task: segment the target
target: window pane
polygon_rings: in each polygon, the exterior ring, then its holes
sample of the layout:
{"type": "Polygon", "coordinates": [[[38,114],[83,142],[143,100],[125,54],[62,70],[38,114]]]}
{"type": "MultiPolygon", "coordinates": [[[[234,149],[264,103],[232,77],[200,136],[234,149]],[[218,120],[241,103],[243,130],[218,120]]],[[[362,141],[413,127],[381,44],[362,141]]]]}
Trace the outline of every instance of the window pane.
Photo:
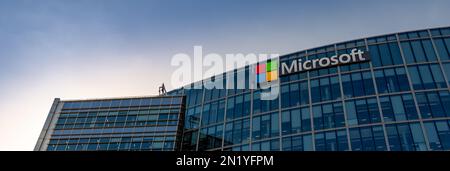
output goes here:
{"type": "MultiPolygon", "coordinates": [[[[450,79],[450,63],[444,63],[443,66],[445,74],[447,77],[447,79],[450,79]]],[[[448,83],[450,84],[450,80],[448,80],[449,82],[448,83]]]]}
{"type": "Polygon", "coordinates": [[[424,124],[425,130],[427,134],[427,135],[431,150],[442,150],[442,145],[440,141],[435,127],[434,122],[425,122],[424,124]]]}
{"type": "Polygon", "coordinates": [[[422,130],[419,123],[412,123],[414,124],[410,124],[411,131],[414,143],[415,150],[418,151],[426,151],[427,149],[424,138],[422,131],[422,130]]]}
{"type": "Polygon", "coordinates": [[[436,126],[438,133],[439,136],[441,140],[443,147],[444,150],[449,150],[450,148],[450,130],[448,124],[448,122],[442,121],[436,121],[436,126]]]}
{"type": "Polygon", "coordinates": [[[435,64],[436,65],[430,65],[430,67],[434,80],[436,84],[437,88],[446,88],[447,86],[441,71],[441,69],[439,65],[435,64]]]}
{"type": "Polygon", "coordinates": [[[449,60],[450,58],[449,52],[450,48],[449,49],[450,45],[450,38],[447,38],[448,42],[447,40],[447,46],[443,39],[435,39],[435,42],[436,48],[441,60],[449,60]]]}
{"type": "Polygon", "coordinates": [[[321,101],[324,101],[331,100],[331,94],[329,82],[329,78],[323,78],[319,80],[320,82],[320,91],[321,101]]]}
{"type": "Polygon", "coordinates": [[[345,103],[346,105],[347,120],[348,119],[347,123],[350,125],[357,125],[357,121],[356,112],[354,101],[349,101],[345,103]]]}
{"type": "Polygon", "coordinates": [[[301,114],[299,109],[295,110],[292,110],[290,114],[291,114],[291,124],[292,122],[291,127],[292,131],[290,132],[294,133],[298,133],[301,132],[301,114]]]}
{"type": "Polygon", "coordinates": [[[426,60],[425,54],[424,53],[423,48],[420,41],[412,41],[411,43],[412,49],[414,53],[415,58],[415,62],[425,62],[426,60]]]}
{"type": "Polygon", "coordinates": [[[282,112],[282,117],[281,115],[282,119],[281,123],[282,129],[282,135],[286,135],[291,133],[291,120],[290,116],[291,116],[289,111],[286,111],[282,112]]]}
{"type": "Polygon", "coordinates": [[[429,68],[428,65],[421,65],[417,68],[419,68],[419,72],[422,80],[423,86],[426,89],[430,89],[435,88],[435,85],[429,68]]]}
{"type": "Polygon", "coordinates": [[[413,53],[411,49],[411,47],[409,43],[410,42],[402,42],[401,45],[403,52],[406,62],[407,63],[414,63],[415,61],[413,53]]]}
{"type": "Polygon", "coordinates": [[[389,97],[381,97],[380,100],[381,107],[385,122],[386,121],[395,121],[394,110],[392,106],[393,105],[389,97]]]}
{"type": "Polygon", "coordinates": [[[353,85],[352,84],[354,95],[355,96],[360,96],[364,95],[364,88],[363,86],[361,73],[353,73],[351,76],[352,81],[353,85]]]}
{"type": "Polygon", "coordinates": [[[379,47],[380,55],[381,57],[383,67],[384,66],[391,65],[393,64],[389,49],[387,45],[388,44],[380,44],[382,45],[378,45],[379,47]]]}
{"type": "Polygon", "coordinates": [[[400,50],[397,43],[389,43],[389,49],[390,47],[393,63],[393,64],[397,65],[399,64],[403,64],[403,62],[400,52],[400,50]]]}
{"type": "Polygon", "coordinates": [[[311,129],[311,120],[309,108],[303,108],[301,109],[302,121],[302,131],[310,131],[311,129]]]}
{"type": "Polygon", "coordinates": [[[371,72],[366,72],[362,73],[363,78],[363,82],[364,86],[365,95],[371,95],[375,93],[375,89],[374,89],[372,77],[371,72]]]}
{"type": "Polygon", "coordinates": [[[406,73],[406,72],[404,68],[396,68],[396,72],[399,85],[400,89],[400,91],[409,91],[410,89],[408,82],[409,83],[406,73]]]}
{"type": "Polygon", "coordinates": [[[410,75],[411,81],[413,85],[413,88],[417,90],[423,89],[423,87],[420,76],[419,77],[419,72],[417,68],[418,67],[408,67],[408,70],[410,75]]]}
{"type": "Polygon", "coordinates": [[[405,110],[408,120],[411,120],[418,119],[418,116],[416,108],[411,94],[405,94],[407,95],[402,95],[403,102],[405,109],[405,110]]]}
{"type": "Polygon", "coordinates": [[[313,106],[312,111],[313,111],[314,121],[314,126],[315,130],[318,130],[323,129],[323,125],[322,110],[320,105],[316,105],[318,106],[313,106]]]}
{"type": "Polygon", "coordinates": [[[404,109],[402,100],[400,96],[391,96],[391,99],[392,105],[396,107],[393,107],[394,115],[396,121],[401,121],[406,120],[406,115],[404,109]]]}
{"type": "Polygon", "coordinates": [[[411,132],[408,125],[406,124],[399,124],[398,126],[397,124],[398,133],[402,148],[403,151],[414,151],[415,149],[415,147],[411,132]]]}
{"type": "Polygon", "coordinates": [[[374,67],[377,67],[382,66],[381,59],[378,49],[379,48],[375,45],[371,45],[370,47],[369,45],[369,49],[371,56],[372,59],[371,60],[374,67]]]}
{"type": "Polygon", "coordinates": [[[438,92],[426,92],[427,96],[428,102],[430,106],[433,118],[444,117],[446,116],[442,105],[438,94],[436,93],[438,92]]]}
{"type": "Polygon", "coordinates": [[[300,83],[300,96],[301,100],[300,104],[302,105],[310,103],[309,102],[309,93],[308,82],[306,81],[300,83]]]}
{"type": "Polygon", "coordinates": [[[350,130],[350,138],[351,146],[353,151],[361,151],[362,149],[362,145],[361,138],[359,130],[359,128],[353,128],[351,129],[350,130]]]}
{"type": "Polygon", "coordinates": [[[271,131],[270,135],[271,137],[275,136],[279,136],[279,118],[278,120],[279,116],[278,118],[279,114],[278,113],[275,113],[271,114],[271,123],[270,128],[271,126],[271,131]]]}
{"type": "Polygon", "coordinates": [[[312,103],[319,102],[320,100],[320,96],[321,98],[320,91],[319,82],[316,78],[316,80],[311,80],[310,85],[311,83],[311,93],[312,103]]]}
{"type": "Polygon", "coordinates": [[[443,106],[447,117],[450,117],[450,108],[447,106],[450,106],[450,95],[449,91],[440,91],[439,94],[441,100],[442,106],[443,106]]]}
{"type": "MultiPolygon", "coordinates": [[[[350,75],[346,74],[348,75],[342,75],[341,80],[342,80],[342,84],[344,93],[344,97],[348,98],[353,97],[353,89],[350,77],[350,75]]],[[[311,95],[314,97],[314,94],[311,95]]]]}
{"type": "Polygon", "coordinates": [[[430,40],[423,40],[422,42],[424,50],[425,50],[425,53],[428,61],[436,61],[436,55],[434,51],[434,49],[430,40]]]}

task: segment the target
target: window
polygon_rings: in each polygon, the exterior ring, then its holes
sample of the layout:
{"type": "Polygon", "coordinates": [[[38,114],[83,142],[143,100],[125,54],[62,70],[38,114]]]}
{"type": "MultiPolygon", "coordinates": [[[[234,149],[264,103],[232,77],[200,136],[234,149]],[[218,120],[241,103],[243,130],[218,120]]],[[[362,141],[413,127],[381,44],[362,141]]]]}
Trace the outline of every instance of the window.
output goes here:
{"type": "Polygon", "coordinates": [[[434,39],[437,51],[441,60],[449,60],[450,58],[450,38],[444,38],[446,39],[439,38],[438,39],[434,39]]]}
{"type": "Polygon", "coordinates": [[[245,95],[244,93],[244,99],[242,112],[243,112],[242,116],[244,117],[250,115],[251,99],[251,95],[250,93],[246,93],[245,95]]]}
{"type": "Polygon", "coordinates": [[[253,94],[253,101],[252,99],[253,105],[253,114],[260,113],[261,113],[261,100],[260,102],[261,91],[254,91],[253,94]]]}
{"type": "Polygon", "coordinates": [[[311,86],[311,95],[312,103],[319,102],[321,98],[320,93],[319,80],[315,79],[317,80],[311,80],[310,84],[311,86]]]}
{"type": "Polygon", "coordinates": [[[222,137],[223,129],[223,125],[216,125],[218,126],[214,126],[206,128],[201,129],[200,133],[199,146],[199,150],[204,150],[221,147],[222,143],[222,137]]]}
{"type": "MultiPolygon", "coordinates": [[[[282,122],[281,121],[282,126],[282,135],[285,135],[297,133],[310,130],[310,125],[309,112],[307,113],[302,113],[302,109],[294,109],[292,110],[283,111],[282,114],[282,118],[281,116],[282,122]],[[305,122],[308,122],[308,124],[305,124],[305,122]],[[305,118],[304,120],[301,118],[305,118]]],[[[304,108],[303,110],[308,110],[308,108],[304,108]]]]}
{"type": "Polygon", "coordinates": [[[100,107],[109,107],[111,103],[111,107],[119,107],[120,103],[121,100],[114,100],[110,101],[102,101],[100,107]]]}
{"type": "MultiPolygon", "coordinates": [[[[211,104],[211,108],[209,112],[209,120],[208,124],[210,124],[217,123],[220,119],[220,121],[223,120],[223,115],[221,116],[217,116],[219,115],[218,112],[219,105],[218,103],[220,102],[215,101],[217,102],[212,102],[211,104]],[[219,118],[221,117],[222,119],[219,118]]],[[[203,115],[205,114],[204,112],[203,115]]]]}
{"type": "MultiPolygon", "coordinates": [[[[226,89],[225,88],[226,86],[222,77],[220,78],[215,77],[215,81],[219,83],[219,84],[223,84],[220,86],[224,87],[221,89],[217,89],[215,86],[211,91],[211,100],[214,100],[224,97],[226,93],[226,89]]],[[[207,98],[207,95],[205,91],[205,98],[207,98]]]]}
{"type": "Polygon", "coordinates": [[[320,133],[315,134],[315,146],[316,151],[344,151],[348,150],[348,146],[346,133],[345,129],[340,131],[331,131],[320,133]]]}
{"type": "Polygon", "coordinates": [[[402,124],[388,125],[386,126],[386,130],[390,147],[391,151],[422,151],[426,150],[425,140],[424,139],[423,135],[422,130],[419,123],[412,123],[408,124],[402,124]]]}
{"type": "Polygon", "coordinates": [[[313,150],[312,143],[312,137],[309,133],[308,135],[303,135],[290,137],[286,137],[282,139],[282,150],[285,151],[311,151],[313,150]]]}
{"type": "Polygon", "coordinates": [[[426,122],[424,123],[425,131],[426,131],[431,150],[443,150],[443,147],[440,141],[438,134],[436,130],[435,123],[433,122],[426,122]]]}
{"type": "Polygon", "coordinates": [[[225,100],[220,100],[222,101],[217,101],[203,105],[202,122],[202,126],[218,123],[223,121],[224,114],[225,100]]]}
{"type": "Polygon", "coordinates": [[[448,91],[441,91],[437,92],[424,92],[416,93],[416,97],[419,108],[422,118],[427,119],[425,118],[430,118],[449,117],[450,115],[450,109],[447,107],[450,106],[450,96],[448,91]]]}
{"type": "Polygon", "coordinates": [[[233,122],[233,127],[232,134],[233,132],[232,139],[232,143],[234,144],[238,144],[242,142],[242,131],[243,129],[242,120],[238,120],[233,122]]]}
{"type": "Polygon", "coordinates": [[[429,62],[436,61],[436,55],[434,52],[434,50],[430,40],[415,40],[417,41],[406,42],[402,42],[401,44],[404,54],[406,62],[407,63],[429,62]]]}
{"type": "Polygon", "coordinates": [[[258,90],[253,93],[253,113],[255,114],[263,112],[267,112],[273,110],[278,109],[278,98],[273,100],[260,100],[261,92],[261,90],[258,90]]]}
{"type": "Polygon", "coordinates": [[[249,142],[250,128],[250,123],[249,119],[242,119],[244,120],[239,120],[231,122],[228,122],[225,127],[225,129],[224,146],[229,145],[244,143],[248,143],[249,142]]]}
{"type": "Polygon", "coordinates": [[[230,122],[228,123],[227,123],[225,127],[224,142],[224,146],[230,145],[234,144],[232,143],[233,141],[233,124],[234,123],[230,122]]]}
{"type": "Polygon", "coordinates": [[[282,113],[281,123],[282,129],[282,134],[285,135],[291,133],[292,126],[291,125],[291,118],[290,111],[285,111],[283,112],[282,113]]]}
{"type": "Polygon", "coordinates": [[[274,139],[272,140],[266,141],[254,143],[252,145],[252,151],[279,151],[280,149],[279,139],[274,139]]]}
{"type": "Polygon", "coordinates": [[[289,107],[290,105],[290,97],[289,84],[288,84],[281,86],[281,107],[284,108],[289,107]]]}
{"type": "MultiPolygon", "coordinates": [[[[204,101],[207,102],[211,100],[211,97],[212,93],[211,93],[212,91],[213,90],[205,87],[205,88],[204,92],[205,90],[204,97],[204,101]]],[[[213,85],[210,83],[204,83],[205,85],[206,87],[206,85],[211,86],[213,85]]]]}
{"type": "Polygon", "coordinates": [[[359,125],[373,123],[377,123],[381,121],[377,103],[376,98],[370,98],[366,99],[362,99],[346,101],[346,107],[348,123],[350,125],[359,125]]]}
{"type": "Polygon", "coordinates": [[[188,129],[193,128],[197,128],[199,123],[201,110],[201,107],[196,107],[188,109],[186,114],[185,121],[185,127],[188,129]]]}
{"type": "Polygon", "coordinates": [[[239,95],[235,97],[235,107],[234,111],[235,110],[233,118],[238,118],[242,116],[243,114],[243,109],[244,105],[243,107],[244,96],[243,95],[239,95]]]}
{"type": "Polygon", "coordinates": [[[355,96],[355,97],[364,95],[364,87],[363,85],[361,73],[355,73],[351,74],[351,75],[353,91],[353,96],[355,96]]]}
{"type": "Polygon", "coordinates": [[[162,98],[161,101],[161,105],[170,105],[171,103],[172,98],[162,98]]]}
{"type": "Polygon", "coordinates": [[[252,122],[252,139],[255,140],[263,139],[272,137],[277,136],[279,136],[278,113],[274,113],[270,114],[267,114],[259,116],[253,117],[252,122]]]}
{"type": "MultiPolygon", "coordinates": [[[[184,100],[180,97],[174,97],[172,100],[172,105],[180,105],[182,100],[184,100]]],[[[145,100],[149,100],[147,99],[142,99],[141,104],[142,107],[143,103],[145,103],[145,100]]]]}
{"type": "Polygon", "coordinates": [[[330,82],[329,78],[321,78],[320,80],[319,78],[320,89],[320,93],[321,101],[324,101],[331,100],[331,95],[330,82]]]}
{"type": "Polygon", "coordinates": [[[405,69],[400,67],[398,68],[384,69],[376,70],[374,73],[377,86],[379,94],[380,93],[390,93],[404,91],[409,91],[409,87],[408,80],[405,69]]]}
{"type": "Polygon", "coordinates": [[[445,88],[447,87],[443,77],[442,72],[438,64],[434,64],[432,65],[426,65],[412,66],[408,67],[408,70],[410,74],[412,81],[414,89],[419,90],[424,89],[445,88]]]}
{"type": "Polygon", "coordinates": [[[126,107],[131,105],[131,99],[126,99],[122,100],[122,102],[120,102],[120,107],[126,107]]]}
{"type": "MultiPolygon", "coordinates": [[[[195,87],[192,89],[188,89],[186,93],[188,98],[187,99],[187,106],[190,107],[202,103],[203,89],[198,89],[195,87]]],[[[159,105],[161,99],[157,99],[153,98],[151,103],[153,104],[151,105],[159,105]]]]}
{"type": "Polygon", "coordinates": [[[448,82],[450,85],[450,63],[444,63],[443,66],[445,74],[447,77],[448,80],[449,78],[448,82]]]}
{"type": "MultiPolygon", "coordinates": [[[[217,122],[222,122],[224,120],[225,112],[225,100],[220,100],[218,103],[217,118],[217,122]]],[[[213,112],[212,114],[214,114],[213,112]]]]}
{"type": "Polygon", "coordinates": [[[227,120],[230,120],[234,118],[235,103],[234,98],[235,97],[228,97],[227,101],[227,105],[226,116],[227,120]]]}
{"type": "Polygon", "coordinates": [[[369,50],[371,54],[372,60],[374,67],[384,66],[393,65],[403,64],[403,62],[400,54],[400,50],[397,43],[396,42],[392,42],[392,43],[376,45],[371,45],[369,46],[369,50]]]}
{"type": "Polygon", "coordinates": [[[318,151],[325,151],[326,149],[325,143],[326,141],[325,142],[325,137],[324,133],[316,133],[315,136],[315,150],[318,151]]]}
{"type": "Polygon", "coordinates": [[[309,93],[308,82],[306,81],[302,81],[304,82],[300,82],[300,104],[303,105],[308,104],[309,102],[309,93]]]}
{"type": "Polygon", "coordinates": [[[318,102],[322,101],[335,100],[339,98],[340,98],[340,88],[337,75],[333,77],[329,77],[313,80],[311,82],[311,86],[312,102],[318,102]]]}
{"type": "Polygon", "coordinates": [[[344,93],[344,97],[348,98],[361,96],[370,95],[374,94],[374,89],[373,84],[372,77],[370,72],[364,72],[362,73],[358,73],[346,74],[342,75],[341,80],[342,78],[342,82],[344,93]]]}
{"type": "Polygon", "coordinates": [[[380,102],[383,115],[385,122],[395,121],[412,120],[416,119],[418,118],[413,99],[411,94],[403,94],[405,95],[388,96],[380,97],[380,102]]]}
{"type": "Polygon", "coordinates": [[[202,126],[207,125],[209,124],[210,110],[210,106],[211,106],[210,104],[206,104],[204,105],[203,106],[202,119],[201,124],[202,126]]]}
{"type": "MultiPolygon", "coordinates": [[[[151,98],[145,98],[147,99],[142,99],[140,105],[141,106],[149,106],[151,103],[151,98]]],[[[111,107],[118,107],[120,103],[120,100],[113,100],[111,104],[111,107]]],[[[173,104],[181,104],[182,98],[174,98],[173,104]]]]}
{"type": "Polygon", "coordinates": [[[282,108],[283,108],[307,104],[309,100],[308,89],[308,83],[307,81],[303,81],[299,83],[294,83],[283,85],[281,88],[281,98],[282,104],[281,102],[282,108]]]}
{"type": "Polygon", "coordinates": [[[344,115],[342,105],[342,103],[329,103],[331,104],[316,105],[312,108],[314,119],[314,126],[315,130],[333,128],[345,126],[344,115]]]}
{"type": "Polygon", "coordinates": [[[450,148],[450,131],[449,127],[450,121],[446,120],[447,121],[443,121],[425,122],[424,124],[427,135],[430,145],[431,150],[449,150],[450,148]]]}
{"type": "Polygon", "coordinates": [[[352,128],[350,130],[350,139],[353,152],[354,151],[385,151],[387,150],[382,126],[368,126],[370,127],[352,128]]]}

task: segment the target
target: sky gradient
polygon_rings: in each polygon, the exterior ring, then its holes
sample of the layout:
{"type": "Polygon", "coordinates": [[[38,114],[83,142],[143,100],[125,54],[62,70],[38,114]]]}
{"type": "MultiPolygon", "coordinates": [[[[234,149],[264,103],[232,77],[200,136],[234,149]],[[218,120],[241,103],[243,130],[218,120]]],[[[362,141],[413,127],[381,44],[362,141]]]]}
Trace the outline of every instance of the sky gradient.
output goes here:
{"type": "Polygon", "coordinates": [[[169,83],[172,70],[177,69],[170,66],[171,57],[178,53],[192,54],[194,45],[202,45],[204,53],[275,53],[284,54],[337,42],[381,34],[450,25],[450,0],[378,0],[374,1],[342,0],[289,1],[249,0],[240,1],[234,0],[163,0],[159,1],[145,0],[40,0],[0,0],[0,150],[33,150],[54,98],[71,99],[104,97],[157,95],[157,87],[164,82],[169,83]]]}

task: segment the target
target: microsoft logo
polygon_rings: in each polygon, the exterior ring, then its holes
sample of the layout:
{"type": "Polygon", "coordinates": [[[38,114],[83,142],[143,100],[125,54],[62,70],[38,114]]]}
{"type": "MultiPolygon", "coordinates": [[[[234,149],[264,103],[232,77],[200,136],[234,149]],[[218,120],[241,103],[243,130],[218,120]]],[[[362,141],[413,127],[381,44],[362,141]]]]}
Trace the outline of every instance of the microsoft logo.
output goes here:
{"type": "Polygon", "coordinates": [[[256,77],[257,83],[261,83],[274,81],[278,79],[278,60],[272,59],[272,60],[265,62],[267,63],[258,64],[256,67],[256,77]]]}

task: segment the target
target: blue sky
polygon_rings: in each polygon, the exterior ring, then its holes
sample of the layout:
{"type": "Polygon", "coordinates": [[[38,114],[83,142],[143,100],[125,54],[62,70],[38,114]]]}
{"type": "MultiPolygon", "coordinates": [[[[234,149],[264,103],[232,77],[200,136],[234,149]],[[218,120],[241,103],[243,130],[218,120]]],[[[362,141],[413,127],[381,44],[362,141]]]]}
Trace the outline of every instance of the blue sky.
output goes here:
{"type": "Polygon", "coordinates": [[[212,52],[221,54],[230,53],[276,53],[283,54],[332,43],[381,34],[432,27],[450,26],[450,0],[377,0],[372,1],[350,0],[316,0],[312,1],[292,0],[273,1],[265,0],[163,0],[159,1],[143,0],[43,0],[39,1],[27,0],[0,0],[0,138],[0,150],[32,150],[43,125],[54,97],[66,99],[146,95],[157,95],[157,86],[163,82],[168,82],[174,68],[170,67],[170,60],[173,55],[179,53],[192,54],[194,45],[202,45],[205,53],[212,52]]]}

